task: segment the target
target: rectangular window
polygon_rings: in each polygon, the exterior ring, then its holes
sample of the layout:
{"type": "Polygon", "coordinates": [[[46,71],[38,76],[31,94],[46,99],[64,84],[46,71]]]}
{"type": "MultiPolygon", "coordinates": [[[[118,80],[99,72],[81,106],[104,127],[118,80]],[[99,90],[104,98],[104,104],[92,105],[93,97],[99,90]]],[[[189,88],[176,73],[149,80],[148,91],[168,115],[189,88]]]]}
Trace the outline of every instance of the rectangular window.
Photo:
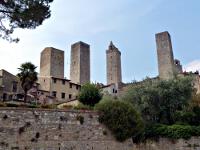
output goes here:
{"type": "Polygon", "coordinates": [[[65,99],[65,93],[61,93],[61,98],[64,99],[65,99]]]}
{"type": "Polygon", "coordinates": [[[17,82],[13,82],[13,85],[12,92],[17,92],[17,82]]]}
{"type": "Polygon", "coordinates": [[[79,86],[77,84],[76,87],[77,91],[79,88],[79,86]]]}
{"type": "Polygon", "coordinates": [[[53,91],[52,94],[53,97],[56,97],[57,93],[56,91],[53,91]]]}
{"type": "Polygon", "coordinates": [[[72,83],[70,83],[70,88],[72,88],[72,83]]]}
{"type": "Polygon", "coordinates": [[[55,79],[53,79],[53,83],[56,83],[57,80],[55,79]]]}
{"type": "Polygon", "coordinates": [[[62,84],[65,85],[65,80],[62,80],[62,84]]]}
{"type": "Polygon", "coordinates": [[[69,99],[73,98],[72,97],[71,93],[70,95],[69,93],[69,99]]]}

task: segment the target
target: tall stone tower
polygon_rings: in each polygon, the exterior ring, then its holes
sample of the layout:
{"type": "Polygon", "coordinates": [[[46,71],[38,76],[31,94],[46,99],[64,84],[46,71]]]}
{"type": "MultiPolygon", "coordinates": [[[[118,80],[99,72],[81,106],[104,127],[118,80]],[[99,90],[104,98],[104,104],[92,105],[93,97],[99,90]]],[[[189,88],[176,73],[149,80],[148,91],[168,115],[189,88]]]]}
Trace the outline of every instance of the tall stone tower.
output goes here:
{"type": "Polygon", "coordinates": [[[107,84],[109,84],[116,83],[114,84],[120,83],[122,82],[121,67],[121,52],[117,49],[119,48],[116,48],[112,42],[113,41],[111,41],[107,51],[106,52],[107,68],[107,84]]]}
{"type": "Polygon", "coordinates": [[[167,79],[172,79],[174,77],[175,71],[174,59],[172,45],[170,34],[167,32],[164,32],[156,34],[157,53],[158,57],[158,65],[159,75],[160,79],[169,80],[167,79]]]}
{"type": "Polygon", "coordinates": [[[85,83],[90,82],[90,45],[87,44],[83,42],[77,42],[71,46],[71,56],[70,73],[70,80],[75,83],[80,84],[82,84],[81,85],[85,83]]]}
{"type": "Polygon", "coordinates": [[[51,76],[59,78],[64,78],[64,51],[56,49],[51,47],[47,47],[41,52],[40,69],[40,76],[43,77],[49,77],[51,76]]]}

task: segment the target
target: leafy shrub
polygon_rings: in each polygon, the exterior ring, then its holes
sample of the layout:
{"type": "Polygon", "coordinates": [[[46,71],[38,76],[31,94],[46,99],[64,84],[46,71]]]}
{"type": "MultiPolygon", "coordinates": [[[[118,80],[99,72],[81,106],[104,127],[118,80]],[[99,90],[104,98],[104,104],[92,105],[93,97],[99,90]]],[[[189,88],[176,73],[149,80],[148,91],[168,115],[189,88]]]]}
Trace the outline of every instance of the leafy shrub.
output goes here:
{"type": "Polygon", "coordinates": [[[103,101],[98,104],[97,104],[95,108],[99,111],[100,111],[99,120],[102,123],[106,126],[108,127],[108,128],[112,133],[118,141],[124,141],[132,136],[137,134],[141,131],[143,127],[143,123],[140,116],[135,110],[131,104],[123,102],[124,101],[114,100],[110,100],[106,101],[103,101]]]}
{"type": "Polygon", "coordinates": [[[49,109],[56,109],[58,107],[56,105],[50,104],[48,105],[43,105],[39,106],[42,108],[49,109]]]}
{"type": "Polygon", "coordinates": [[[144,120],[148,123],[150,122],[153,123],[173,124],[175,123],[174,118],[176,111],[184,110],[183,109],[188,105],[193,93],[193,87],[191,78],[188,78],[184,77],[186,78],[181,78],[169,80],[167,81],[155,80],[147,79],[139,83],[132,84],[124,95],[123,99],[132,103],[137,110],[141,113],[144,120]]]}
{"type": "Polygon", "coordinates": [[[197,107],[193,107],[192,110],[177,111],[175,115],[175,120],[177,123],[184,124],[192,125],[196,126],[200,125],[200,107],[196,106],[197,107]]]}
{"type": "Polygon", "coordinates": [[[85,105],[81,103],[77,104],[79,105],[73,107],[74,109],[79,110],[93,110],[93,107],[88,105],[85,105]]]}
{"type": "Polygon", "coordinates": [[[78,97],[79,101],[85,105],[93,106],[101,100],[102,96],[102,95],[98,87],[94,84],[87,83],[85,84],[81,87],[81,89],[80,93],[78,97]]]}
{"type": "Polygon", "coordinates": [[[7,103],[6,106],[9,107],[19,107],[19,105],[17,104],[11,103],[7,103]]]}
{"type": "Polygon", "coordinates": [[[0,107],[6,107],[6,104],[2,102],[0,102],[0,107]]]}
{"type": "Polygon", "coordinates": [[[192,137],[193,136],[200,136],[200,126],[182,125],[181,125],[176,124],[172,125],[156,124],[152,124],[150,125],[145,127],[145,128],[144,132],[142,132],[133,138],[133,142],[136,143],[143,142],[147,139],[151,139],[156,140],[160,137],[168,138],[173,139],[188,139],[192,137]]]}
{"type": "Polygon", "coordinates": [[[29,105],[26,107],[31,108],[39,108],[37,107],[39,106],[35,105],[31,104],[33,105],[29,105]]]}
{"type": "Polygon", "coordinates": [[[156,129],[156,133],[161,136],[164,137],[175,139],[181,139],[179,138],[187,139],[191,138],[193,136],[199,136],[200,134],[200,128],[195,126],[185,125],[178,125],[175,124],[170,126],[164,125],[162,125],[156,129]]]}

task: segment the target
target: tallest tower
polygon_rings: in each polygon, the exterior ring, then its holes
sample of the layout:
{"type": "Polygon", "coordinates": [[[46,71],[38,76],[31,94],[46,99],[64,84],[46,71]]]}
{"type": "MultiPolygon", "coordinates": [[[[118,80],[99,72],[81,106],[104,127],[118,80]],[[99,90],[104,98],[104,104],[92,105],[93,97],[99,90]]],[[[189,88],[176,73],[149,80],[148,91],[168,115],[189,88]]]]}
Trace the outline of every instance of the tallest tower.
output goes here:
{"type": "Polygon", "coordinates": [[[113,83],[117,84],[122,82],[121,67],[121,53],[118,49],[112,42],[113,41],[111,41],[107,51],[106,52],[107,68],[107,84],[111,84],[113,83]]]}
{"type": "Polygon", "coordinates": [[[172,79],[174,76],[175,72],[174,59],[172,45],[170,34],[167,32],[164,32],[156,34],[157,53],[158,57],[158,65],[159,75],[160,79],[169,80],[167,79],[172,79]]]}

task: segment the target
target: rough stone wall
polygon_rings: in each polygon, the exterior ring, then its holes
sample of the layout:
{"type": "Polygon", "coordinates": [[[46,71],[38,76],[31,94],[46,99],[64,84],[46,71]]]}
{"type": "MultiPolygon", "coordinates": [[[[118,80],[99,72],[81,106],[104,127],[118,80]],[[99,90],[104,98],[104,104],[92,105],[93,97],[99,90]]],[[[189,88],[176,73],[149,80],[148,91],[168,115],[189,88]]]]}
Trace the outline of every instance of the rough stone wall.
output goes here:
{"type": "Polygon", "coordinates": [[[194,74],[192,75],[193,77],[193,81],[194,87],[197,91],[197,94],[200,94],[200,76],[198,74],[194,74]]]}
{"type": "Polygon", "coordinates": [[[114,83],[116,84],[122,82],[121,67],[121,53],[112,43],[112,41],[107,51],[106,52],[107,68],[107,83],[108,85],[114,83]]]}
{"type": "Polygon", "coordinates": [[[41,53],[40,66],[40,76],[47,77],[54,76],[52,77],[64,78],[64,51],[59,50],[51,47],[47,47],[49,48],[45,48],[41,53]]]}
{"type": "Polygon", "coordinates": [[[98,121],[98,113],[94,112],[66,111],[52,110],[19,109],[0,108],[0,149],[5,150],[130,150],[134,147],[131,140],[129,140],[124,143],[120,143],[116,142],[107,129],[102,125],[98,121]],[[81,125],[80,118],[85,118],[81,125]]]}
{"type": "Polygon", "coordinates": [[[200,138],[198,137],[194,137],[189,140],[182,140],[184,139],[176,140],[171,140],[164,138],[160,138],[157,142],[153,141],[147,141],[146,143],[142,143],[138,145],[134,145],[133,149],[131,150],[200,150],[200,138]]]}
{"type": "Polygon", "coordinates": [[[70,73],[70,80],[75,83],[79,84],[83,84],[87,82],[90,82],[90,46],[88,44],[81,42],[77,42],[71,46],[71,56],[70,73]]]}
{"type": "MultiPolygon", "coordinates": [[[[20,83],[19,79],[14,75],[10,73],[5,70],[0,70],[0,76],[2,76],[1,83],[0,87],[1,86],[2,86],[1,91],[2,95],[4,94],[6,94],[5,100],[11,99],[13,98],[9,98],[9,95],[20,93],[23,93],[23,90],[20,83]],[[13,87],[15,83],[16,85],[16,90],[13,90],[13,87]]],[[[0,99],[2,99],[2,97],[1,95],[0,99]]]]}
{"type": "Polygon", "coordinates": [[[159,77],[162,79],[170,79],[174,77],[174,60],[172,47],[171,38],[168,32],[164,32],[156,34],[157,53],[158,57],[158,63],[159,77]]]}

